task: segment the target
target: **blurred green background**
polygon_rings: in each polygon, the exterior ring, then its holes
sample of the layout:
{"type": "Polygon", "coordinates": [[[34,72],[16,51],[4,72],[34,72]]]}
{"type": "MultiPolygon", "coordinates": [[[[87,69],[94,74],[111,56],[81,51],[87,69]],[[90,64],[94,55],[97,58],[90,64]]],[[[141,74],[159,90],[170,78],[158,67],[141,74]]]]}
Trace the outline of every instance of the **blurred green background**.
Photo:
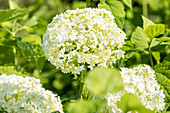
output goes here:
{"type": "MultiPolygon", "coordinates": [[[[41,41],[43,33],[45,33],[47,26],[52,20],[53,17],[57,14],[59,14],[69,9],[73,9],[86,7],[86,1],[80,0],[10,0],[10,2],[7,0],[0,0],[0,9],[7,9],[10,7],[16,8],[18,7],[23,8],[27,8],[29,12],[26,16],[20,20],[17,20],[17,22],[5,22],[0,24],[0,73],[2,74],[4,72],[9,73],[16,72],[14,70],[20,71],[23,74],[36,77],[36,78],[40,78],[43,85],[46,89],[48,89],[61,96],[63,102],[67,101],[70,98],[76,98],[78,93],[78,82],[73,75],[69,74],[63,74],[52,65],[49,62],[45,57],[41,45],[41,41]],[[16,29],[21,29],[13,35],[7,31],[16,29]],[[8,5],[11,4],[11,6],[8,5]]],[[[166,25],[166,29],[170,27],[170,0],[133,0],[133,10],[129,9],[125,4],[126,19],[125,20],[124,30],[127,36],[127,40],[129,40],[133,31],[134,31],[137,26],[142,26],[143,24],[142,20],[141,15],[143,15],[147,17],[151,20],[156,23],[161,23],[166,25]]],[[[136,64],[144,63],[149,64],[149,58],[147,54],[143,53],[144,54],[135,53],[132,57],[121,65],[128,67],[132,66],[136,64]]],[[[165,56],[170,53],[170,45],[162,45],[156,50],[160,52],[160,61],[162,61],[165,56]]],[[[92,0],[90,6],[91,7],[97,7],[97,4],[101,1],[97,0],[92,0]]],[[[156,61],[153,62],[156,64],[156,61]]],[[[166,35],[169,36],[169,34],[166,35]]]]}

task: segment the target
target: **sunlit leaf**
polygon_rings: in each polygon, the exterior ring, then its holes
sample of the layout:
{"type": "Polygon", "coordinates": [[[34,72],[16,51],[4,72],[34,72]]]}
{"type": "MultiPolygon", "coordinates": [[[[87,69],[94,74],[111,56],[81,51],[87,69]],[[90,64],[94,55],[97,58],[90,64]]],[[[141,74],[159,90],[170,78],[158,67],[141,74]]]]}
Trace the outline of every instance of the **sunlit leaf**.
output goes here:
{"type": "Polygon", "coordinates": [[[165,25],[163,24],[157,24],[155,25],[151,25],[146,28],[144,32],[145,32],[146,37],[148,37],[150,39],[154,38],[160,35],[165,33],[165,25]]]}
{"type": "Polygon", "coordinates": [[[123,1],[132,11],[132,0],[123,0],[123,1]]]}
{"type": "Polygon", "coordinates": [[[157,51],[153,51],[152,54],[155,59],[157,62],[157,64],[160,63],[160,58],[161,60],[160,54],[161,53],[157,51]]]}
{"type": "Polygon", "coordinates": [[[88,73],[86,78],[85,81],[86,84],[89,89],[95,94],[99,96],[101,95],[105,95],[107,92],[114,93],[123,89],[123,82],[121,76],[119,72],[116,68],[110,68],[98,67],[88,73]]]}
{"type": "Polygon", "coordinates": [[[105,2],[101,2],[98,4],[98,8],[104,8],[109,11],[111,11],[112,15],[116,18],[114,19],[116,23],[119,28],[123,29],[125,17],[125,13],[123,4],[119,1],[115,0],[110,0],[109,2],[108,0],[105,4],[105,2]]]}
{"type": "Polygon", "coordinates": [[[10,75],[14,74],[19,75],[25,77],[28,75],[24,72],[22,72],[18,69],[17,68],[16,66],[0,66],[0,74],[2,74],[7,73],[5,74],[10,75]]]}
{"type": "Polygon", "coordinates": [[[95,109],[94,103],[93,103],[89,101],[85,100],[81,101],[79,100],[73,103],[71,103],[69,104],[67,109],[68,113],[93,113],[95,109]]]}
{"type": "Polygon", "coordinates": [[[159,38],[156,38],[156,41],[163,42],[170,42],[170,37],[163,37],[159,38]]]}
{"type": "Polygon", "coordinates": [[[16,9],[20,8],[18,4],[13,0],[8,0],[10,9],[16,9]]]}
{"type": "Polygon", "coordinates": [[[142,16],[143,22],[143,29],[145,30],[148,26],[153,25],[155,25],[155,23],[154,23],[150,20],[144,16],[142,16]]]}
{"type": "Polygon", "coordinates": [[[129,93],[124,94],[121,98],[120,107],[122,110],[123,111],[126,113],[129,111],[138,111],[138,113],[155,113],[155,112],[148,109],[144,107],[141,103],[141,102],[135,94],[129,93]]]}
{"type": "Polygon", "coordinates": [[[132,32],[131,40],[133,44],[134,44],[136,49],[143,50],[149,47],[148,46],[148,45],[146,37],[144,33],[144,31],[141,27],[137,27],[133,33],[132,32]]]}

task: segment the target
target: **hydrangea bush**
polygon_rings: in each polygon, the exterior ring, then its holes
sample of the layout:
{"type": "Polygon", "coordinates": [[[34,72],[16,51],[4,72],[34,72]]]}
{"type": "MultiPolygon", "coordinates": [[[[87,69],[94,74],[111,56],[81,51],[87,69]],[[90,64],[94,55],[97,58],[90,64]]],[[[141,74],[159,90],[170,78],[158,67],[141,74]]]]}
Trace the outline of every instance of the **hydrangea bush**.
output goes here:
{"type": "Polygon", "coordinates": [[[10,9],[0,10],[0,112],[19,113],[52,113],[50,112],[85,113],[103,112],[112,113],[112,112],[119,113],[138,112],[140,113],[169,112],[170,108],[170,58],[170,54],[169,44],[170,46],[169,22],[170,12],[168,15],[170,1],[166,0],[143,0],[142,2],[139,0],[104,0],[96,1],[86,0],[86,2],[81,0],[70,1],[66,5],[67,0],[63,0],[56,2],[56,0],[31,0],[32,5],[26,2],[28,9],[22,8],[16,3],[21,0],[8,0],[10,9]],[[17,75],[25,76],[25,74],[35,76],[40,78],[40,80],[32,77],[22,77],[17,75]],[[130,67],[138,64],[148,64],[139,66],[132,68],[122,68],[125,67],[130,67]],[[62,103],[59,96],[55,95],[51,91],[61,95],[62,103]],[[54,15],[56,15],[50,24],[49,23],[54,15]],[[140,26],[143,22],[143,28],[140,26]],[[95,101],[92,98],[96,96],[95,101]],[[127,5],[126,9],[123,5],[127,5]],[[148,19],[151,18],[154,22],[148,19]],[[45,88],[52,90],[45,90],[45,88]],[[140,17],[139,15],[145,15],[140,17]],[[165,24],[157,23],[161,22],[165,24]],[[133,8],[133,3],[135,7],[133,8]],[[46,57],[44,57],[44,52],[46,57]]]}
{"type": "Polygon", "coordinates": [[[63,110],[61,102],[60,97],[48,90],[45,90],[42,86],[39,79],[37,79],[33,77],[23,77],[15,74],[11,75],[2,74],[1,76],[0,74],[0,108],[9,113],[49,113],[54,111],[58,111],[61,113],[63,113],[63,110]]]}
{"type": "Polygon", "coordinates": [[[59,68],[63,71],[61,72],[67,73],[71,72],[73,74],[78,74],[85,69],[85,65],[92,70],[94,66],[101,66],[106,67],[111,66],[119,59],[124,57],[125,52],[120,49],[125,42],[124,40],[126,35],[121,29],[117,27],[116,23],[114,21],[114,16],[108,11],[104,9],[92,8],[85,8],[83,9],[69,10],[54,17],[52,22],[48,26],[46,32],[43,36],[43,42],[42,46],[44,51],[45,51],[45,55],[52,64],[56,66],[57,70],[59,68]]]}
{"type": "Polygon", "coordinates": [[[108,102],[108,108],[110,112],[117,113],[122,113],[122,110],[118,108],[118,103],[120,102],[121,96],[125,94],[126,93],[131,93],[136,94],[141,101],[143,105],[147,108],[151,110],[155,110],[157,112],[163,111],[163,110],[165,106],[165,96],[162,89],[160,89],[160,85],[157,83],[156,76],[154,70],[152,70],[150,66],[146,65],[143,66],[141,65],[138,66],[133,68],[121,68],[121,75],[123,79],[124,85],[125,86],[123,91],[113,94],[109,93],[106,97],[108,102]]]}

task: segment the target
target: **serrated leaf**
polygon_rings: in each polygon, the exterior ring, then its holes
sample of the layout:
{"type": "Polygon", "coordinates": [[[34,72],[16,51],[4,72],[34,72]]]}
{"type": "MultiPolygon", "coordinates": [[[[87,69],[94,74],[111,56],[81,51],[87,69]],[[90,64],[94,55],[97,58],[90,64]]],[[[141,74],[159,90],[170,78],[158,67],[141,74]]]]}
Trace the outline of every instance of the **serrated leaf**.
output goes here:
{"type": "Polygon", "coordinates": [[[151,25],[146,28],[144,32],[145,32],[146,37],[148,37],[150,39],[155,38],[160,35],[165,33],[165,25],[163,24],[157,24],[155,25],[151,25]]]}
{"type": "Polygon", "coordinates": [[[119,72],[116,68],[110,68],[98,67],[93,70],[87,73],[87,78],[86,76],[85,82],[87,86],[95,95],[100,96],[104,95],[109,92],[112,93],[114,93],[123,89],[123,82],[121,76],[119,72]]]}
{"type": "Polygon", "coordinates": [[[70,103],[67,108],[68,113],[93,113],[95,109],[95,107],[94,103],[93,103],[89,101],[85,100],[81,101],[79,100],[74,103],[70,103]]]}
{"type": "Polygon", "coordinates": [[[85,87],[83,93],[83,98],[88,99],[86,100],[90,100],[93,99],[94,95],[87,87],[85,87]]]}
{"type": "Polygon", "coordinates": [[[163,62],[156,65],[155,66],[154,68],[155,72],[160,73],[164,75],[169,79],[170,79],[170,62],[165,60],[164,62],[163,60],[163,62]]]}
{"type": "Polygon", "coordinates": [[[157,84],[159,84],[161,89],[162,89],[164,94],[165,94],[166,98],[165,96],[165,101],[168,102],[170,101],[170,96],[164,87],[159,83],[157,84]]]}
{"type": "Polygon", "coordinates": [[[123,0],[123,1],[132,11],[132,0],[123,0]]]}
{"type": "Polygon", "coordinates": [[[155,112],[150,110],[150,109],[145,108],[141,103],[141,102],[135,94],[129,93],[125,93],[121,98],[120,107],[122,110],[123,111],[126,113],[129,111],[138,111],[138,113],[155,113],[155,112]]]}
{"type": "Polygon", "coordinates": [[[116,23],[119,28],[123,29],[124,22],[125,18],[125,13],[123,4],[119,1],[115,1],[117,0],[113,1],[108,1],[105,3],[106,2],[101,2],[98,4],[98,8],[104,8],[112,13],[112,15],[116,18],[114,19],[116,23]]]}
{"type": "Polygon", "coordinates": [[[169,95],[170,95],[170,79],[169,79],[165,76],[160,73],[154,73],[156,74],[156,78],[158,82],[159,83],[165,88],[169,95]]]}
{"type": "Polygon", "coordinates": [[[145,30],[148,26],[153,25],[155,25],[155,23],[154,23],[150,20],[144,16],[142,16],[143,22],[143,29],[145,30]]]}
{"type": "Polygon", "coordinates": [[[7,9],[5,10],[0,10],[0,22],[10,21],[22,18],[24,16],[28,13],[28,10],[26,9],[7,9]]]}
{"type": "Polygon", "coordinates": [[[157,62],[157,64],[160,63],[160,58],[161,60],[160,54],[161,53],[157,51],[153,51],[152,54],[155,59],[157,62]]]}
{"type": "Polygon", "coordinates": [[[25,42],[19,41],[17,41],[17,44],[18,46],[21,50],[24,57],[25,57],[33,63],[38,69],[42,69],[42,68],[44,64],[44,57],[43,59],[44,53],[41,46],[37,44],[25,42]]]}
{"type": "Polygon", "coordinates": [[[148,46],[148,45],[146,37],[144,33],[144,30],[142,28],[138,26],[132,34],[131,38],[131,42],[134,44],[136,49],[143,50],[149,47],[148,46]]]}

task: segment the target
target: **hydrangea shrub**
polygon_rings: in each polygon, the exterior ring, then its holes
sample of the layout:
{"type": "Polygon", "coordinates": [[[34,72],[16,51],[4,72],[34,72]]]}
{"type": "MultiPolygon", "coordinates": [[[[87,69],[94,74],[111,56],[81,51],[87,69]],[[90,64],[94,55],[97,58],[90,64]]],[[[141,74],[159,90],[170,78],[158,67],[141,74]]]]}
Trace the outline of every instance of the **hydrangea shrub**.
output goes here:
{"type": "Polygon", "coordinates": [[[40,82],[40,80],[33,77],[23,77],[15,74],[11,75],[2,74],[1,76],[0,74],[0,108],[9,113],[49,113],[54,111],[58,111],[61,113],[63,113],[62,105],[61,102],[60,97],[48,90],[45,90],[40,82]]]}
{"type": "Polygon", "coordinates": [[[125,52],[120,49],[125,42],[124,40],[126,37],[125,33],[121,29],[117,27],[116,23],[114,21],[114,16],[108,11],[104,9],[94,8],[85,8],[83,9],[69,10],[54,17],[52,22],[48,26],[46,32],[43,36],[43,42],[42,46],[44,51],[45,51],[45,55],[52,64],[56,66],[57,70],[59,68],[65,73],[80,74],[81,71],[85,70],[85,65],[92,70],[94,66],[101,66],[106,67],[111,66],[119,59],[124,57],[125,52]]]}
{"type": "Polygon", "coordinates": [[[133,68],[127,69],[129,68],[121,68],[121,75],[123,79],[124,83],[124,87],[125,87],[123,91],[114,94],[110,94],[110,92],[106,97],[108,105],[107,109],[111,112],[115,113],[120,112],[118,113],[122,113],[122,111],[119,107],[118,109],[118,105],[121,99],[122,95],[123,95],[126,93],[131,93],[136,94],[141,101],[143,105],[147,108],[151,110],[155,110],[157,112],[164,110],[165,104],[164,100],[165,96],[162,89],[160,89],[160,87],[158,83],[157,84],[156,76],[154,70],[152,70],[150,66],[144,65],[145,66],[140,65],[138,66],[133,68]]]}

